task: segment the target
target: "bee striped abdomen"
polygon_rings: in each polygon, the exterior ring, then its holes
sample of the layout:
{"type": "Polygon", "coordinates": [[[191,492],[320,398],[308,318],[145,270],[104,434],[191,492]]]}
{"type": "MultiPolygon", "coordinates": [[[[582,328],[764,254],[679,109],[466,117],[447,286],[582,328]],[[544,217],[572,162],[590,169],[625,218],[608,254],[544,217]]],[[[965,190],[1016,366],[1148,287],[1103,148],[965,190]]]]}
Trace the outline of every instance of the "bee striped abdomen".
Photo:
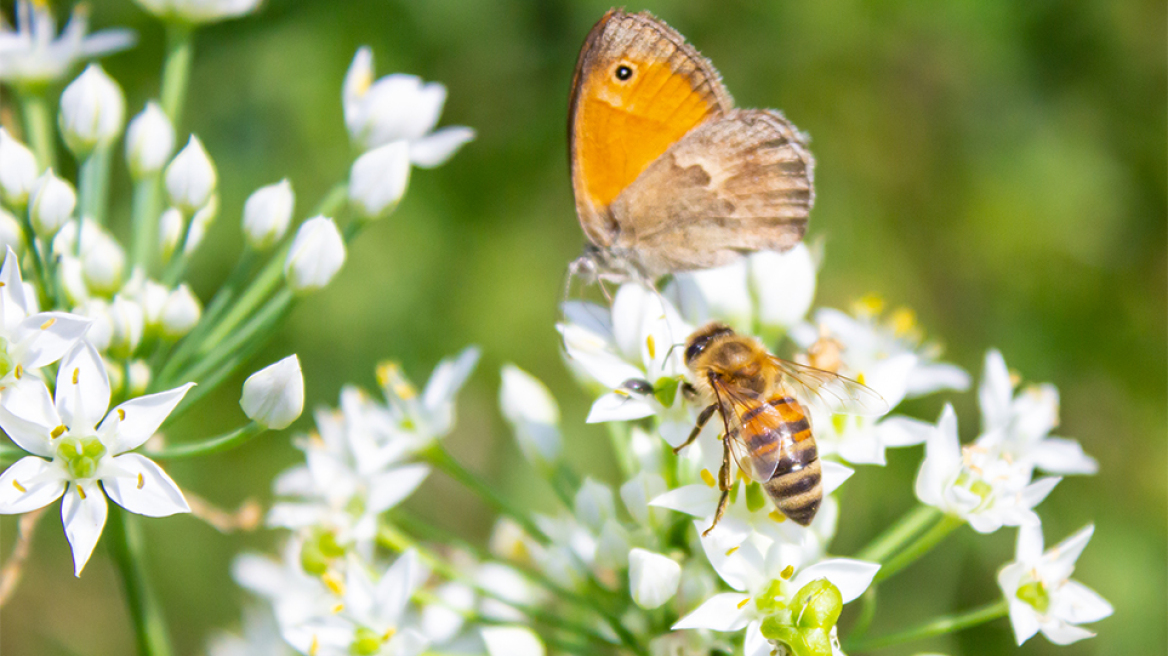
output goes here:
{"type": "Polygon", "coordinates": [[[771,479],[762,483],[764,488],[782,513],[800,525],[809,525],[818,510],[823,494],[821,468],[816,447],[806,415],[798,402],[788,396],[774,397],[769,402],[779,413],[782,419],[780,424],[769,429],[772,433],[767,439],[767,447],[780,449],[777,465],[771,479]]]}

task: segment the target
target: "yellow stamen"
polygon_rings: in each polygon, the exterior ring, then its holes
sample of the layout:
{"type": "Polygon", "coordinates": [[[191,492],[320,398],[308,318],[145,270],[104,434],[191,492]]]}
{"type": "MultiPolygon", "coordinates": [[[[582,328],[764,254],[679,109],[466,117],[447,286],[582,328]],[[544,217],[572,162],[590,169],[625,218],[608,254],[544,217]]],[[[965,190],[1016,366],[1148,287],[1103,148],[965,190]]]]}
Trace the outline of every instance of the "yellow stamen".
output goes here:
{"type": "Polygon", "coordinates": [[[856,380],[862,385],[866,385],[865,378],[865,376],[863,372],[858,372],[856,380]]]}
{"type": "Polygon", "coordinates": [[[404,400],[414,399],[417,395],[417,391],[413,386],[405,382],[398,382],[393,388],[395,395],[404,400]]]}
{"type": "Polygon", "coordinates": [[[314,634],[308,651],[309,656],[318,656],[320,646],[318,637],[314,634]]]}
{"type": "Polygon", "coordinates": [[[787,521],[787,517],[776,510],[775,511],[771,511],[768,515],[769,518],[774,521],[780,523],[787,521]]]}
{"type": "Polygon", "coordinates": [[[23,372],[23,368],[21,364],[17,364],[14,374],[16,379],[21,379],[23,372]]]}
{"type": "Polygon", "coordinates": [[[322,581],[332,592],[338,596],[343,596],[344,592],[344,584],[339,575],[330,570],[321,576],[322,581]]]}
{"type": "Polygon", "coordinates": [[[751,601],[751,597],[747,597],[747,598],[740,602],[737,606],[738,609],[742,609],[745,606],[751,601]]]}
{"type": "Polygon", "coordinates": [[[338,614],[343,611],[345,607],[343,603],[337,603],[331,610],[333,614],[338,614]]]}
{"type": "Polygon", "coordinates": [[[0,282],[0,288],[6,286],[6,283],[2,282],[0,282]]]}
{"type": "Polygon", "coordinates": [[[74,385],[78,384],[79,376],[79,368],[75,368],[72,375],[72,384],[75,384],[74,385]]]}
{"type": "Polygon", "coordinates": [[[67,431],[67,427],[63,425],[59,425],[51,431],[50,435],[51,439],[55,439],[59,437],[67,431]]]}
{"type": "Polygon", "coordinates": [[[57,318],[50,318],[40,326],[40,330],[45,330],[55,324],[57,318]]]}
{"type": "Polygon", "coordinates": [[[701,478],[708,486],[712,488],[716,486],[716,481],[713,475],[709,471],[708,469],[702,469],[700,473],[701,478]]]}
{"type": "Polygon", "coordinates": [[[646,344],[649,355],[651,359],[655,359],[655,341],[653,335],[648,335],[646,339],[646,344]]]}
{"type": "Polygon", "coordinates": [[[793,576],[794,572],[793,566],[789,565],[780,572],[780,577],[785,580],[789,580],[793,576]]]}
{"type": "Polygon", "coordinates": [[[400,367],[397,363],[387,361],[378,364],[375,371],[376,378],[380,386],[384,387],[388,385],[390,378],[394,376],[400,367]]]}
{"type": "Polygon", "coordinates": [[[86,500],[87,496],[82,486],[78,485],[77,486],[77,490],[79,495],[82,500],[86,500]]]}
{"type": "Polygon", "coordinates": [[[382,638],[383,642],[388,642],[396,633],[398,629],[391,627],[383,634],[382,638]]]}
{"type": "Polygon", "coordinates": [[[22,493],[28,492],[27,491],[27,489],[21,485],[18,481],[14,479],[13,481],[13,485],[16,489],[22,493]]]}
{"type": "Polygon", "coordinates": [[[726,551],[726,556],[729,556],[738,551],[740,547],[739,546],[735,546],[726,551]]]}
{"type": "Polygon", "coordinates": [[[900,308],[891,315],[889,321],[896,336],[905,336],[911,334],[916,326],[916,318],[915,314],[911,309],[905,308],[900,308]]]}
{"type": "Polygon", "coordinates": [[[145,480],[144,481],[144,476],[141,472],[138,475],[137,485],[137,489],[141,490],[144,486],[145,480]]]}
{"type": "Polygon", "coordinates": [[[124,409],[120,408],[117,409],[117,415],[118,413],[119,420],[124,421],[125,419],[125,413],[124,409]]]}
{"type": "Polygon", "coordinates": [[[875,293],[871,293],[858,300],[854,305],[854,310],[857,315],[869,317],[879,315],[884,309],[885,303],[882,297],[875,293]]]}

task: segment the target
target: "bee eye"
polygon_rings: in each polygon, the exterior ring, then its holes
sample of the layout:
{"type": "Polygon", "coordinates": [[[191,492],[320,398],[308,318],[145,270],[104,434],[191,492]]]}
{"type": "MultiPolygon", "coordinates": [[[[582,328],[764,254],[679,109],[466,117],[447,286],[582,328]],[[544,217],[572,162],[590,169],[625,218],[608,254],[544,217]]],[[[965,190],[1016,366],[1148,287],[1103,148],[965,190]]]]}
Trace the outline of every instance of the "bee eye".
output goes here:
{"type": "Polygon", "coordinates": [[[626,81],[631,78],[633,74],[633,69],[626,65],[621,65],[615,70],[615,75],[619,81],[626,81]]]}
{"type": "Polygon", "coordinates": [[[700,337],[687,347],[685,354],[685,362],[689,364],[704,350],[707,345],[709,340],[709,336],[700,337]]]}

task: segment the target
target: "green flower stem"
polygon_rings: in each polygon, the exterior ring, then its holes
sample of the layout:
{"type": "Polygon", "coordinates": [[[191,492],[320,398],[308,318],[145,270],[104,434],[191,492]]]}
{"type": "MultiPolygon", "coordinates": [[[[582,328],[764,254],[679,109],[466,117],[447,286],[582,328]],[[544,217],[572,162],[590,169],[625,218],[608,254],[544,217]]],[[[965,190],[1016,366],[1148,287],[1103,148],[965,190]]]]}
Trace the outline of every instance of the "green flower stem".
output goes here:
{"type": "Polygon", "coordinates": [[[25,455],[27,455],[25,451],[16,447],[4,444],[0,444],[0,462],[13,462],[19,459],[25,455]]]}
{"type": "Polygon", "coordinates": [[[568,510],[573,510],[575,493],[580,488],[580,480],[578,474],[567,464],[563,462],[558,462],[554,466],[542,468],[546,478],[560,500],[568,510]]]}
{"type": "Polygon", "coordinates": [[[878,583],[890,577],[917,560],[931,550],[954,530],[964,524],[964,520],[954,515],[944,515],[942,519],[898,554],[884,562],[881,568],[875,576],[874,583],[878,583]]]}
{"type": "Polygon", "coordinates": [[[190,74],[194,48],[194,31],[192,25],[176,21],[167,24],[167,49],[162,76],[161,103],[163,111],[168,115],[178,134],[180,120],[190,74]]]}
{"type": "Polygon", "coordinates": [[[47,95],[47,89],[42,86],[33,89],[20,89],[20,95],[26,138],[41,170],[50,167],[56,168],[56,159],[54,117],[47,95]]]}
{"type": "Polygon", "coordinates": [[[183,381],[192,380],[197,382],[204,376],[217,368],[219,364],[226,360],[255,337],[268,338],[272,328],[286,315],[296,298],[292,291],[286,287],[280,291],[253,317],[213,351],[195,362],[190,367],[179,374],[178,380],[183,381]]]}
{"type": "Polygon", "coordinates": [[[265,344],[267,340],[257,338],[226,360],[213,372],[204,377],[183,399],[170,416],[171,421],[176,419],[192,407],[204,396],[213,391],[244,364],[250,360],[265,344]]]}
{"type": "Polygon", "coordinates": [[[909,511],[855,555],[856,559],[872,562],[882,562],[902,547],[906,543],[940,518],[941,512],[932,506],[921,504],[909,511]]]}
{"type": "Polygon", "coordinates": [[[267,431],[267,427],[253,421],[248,424],[235,430],[216,437],[207,439],[199,442],[170,446],[158,451],[148,452],[149,457],[156,459],[177,459],[204,456],[224,452],[238,447],[248,442],[255,437],[267,431]]]}
{"type": "Polygon", "coordinates": [[[847,641],[843,646],[847,653],[873,651],[891,646],[943,635],[962,630],[1008,616],[1008,602],[1003,599],[993,603],[967,612],[936,618],[916,627],[896,633],[867,640],[847,641]]]}
{"type": "Polygon", "coordinates": [[[141,266],[149,273],[153,267],[152,256],[158,248],[159,197],[161,192],[161,173],[135,182],[132,203],[132,226],[131,271],[137,266],[141,266]]]}
{"type": "Polygon", "coordinates": [[[864,593],[861,597],[862,606],[860,612],[852,626],[849,633],[849,639],[854,641],[860,640],[870,627],[871,623],[875,616],[877,605],[877,586],[871,585],[864,593]]]}
{"type": "Polygon", "coordinates": [[[415,551],[419,557],[430,569],[448,580],[461,583],[473,589],[476,594],[498,601],[511,607],[537,622],[554,629],[564,630],[608,648],[615,645],[589,627],[552,614],[539,608],[520,603],[481,586],[452,566],[445,560],[392,526],[383,524],[378,532],[377,540],[379,544],[399,553],[411,549],[415,551]]]}
{"type": "Polygon", "coordinates": [[[170,656],[172,652],[162,610],[146,576],[144,545],[137,517],[117,506],[110,508],[105,528],[106,541],[122,577],[130,613],[134,626],[139,656],[170,656]]]}
{"type": "Polygon", "coordinates": [[[56,288],[50,285],[50,279],[47,272],[45,263],[39,247],[28,211],[19,213],[27,253],[32,254],[34,273],[37,279],[37,287],[40,297],[40,307],[51,307],[48,289],[56,288]]]}
{"type": "Polygon", "coordinates": [[[611,421],[605,423],[608,430],[611,446],[624,480],[630,478],[636,473],[635,460],[630,447],[630,436],[627,422],[619,422],[611,421]]]}
{"type": "MultiPolygon", "coordinates": [[[[99,225],[104,225],[108,193],[110,157],[110,147],[98,147],[91,152],[82,163],[79,173],[78,205],[77,210],[78,216],[91,218],[99,225]]],[[[77,254],[80,255],[81,241],[78,237],[77,242],[77,254]]]]}

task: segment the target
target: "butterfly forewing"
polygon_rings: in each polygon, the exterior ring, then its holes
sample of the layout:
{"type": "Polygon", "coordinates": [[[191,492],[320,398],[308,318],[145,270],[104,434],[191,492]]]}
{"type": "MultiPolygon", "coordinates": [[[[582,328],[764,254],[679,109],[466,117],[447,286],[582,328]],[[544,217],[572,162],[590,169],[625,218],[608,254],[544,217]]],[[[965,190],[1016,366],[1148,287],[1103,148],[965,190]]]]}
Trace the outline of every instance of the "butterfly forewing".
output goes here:
{"type": "Polygon", "coordinates": [[[890,408],[888,402],[876,391],[857,381],[831,372],[774,357],[771,361],[779,368],[783,375],[783,383],[799,398],[817,404],[833,413],[863,416],[880,416],[886,414],[890,408]]]}

